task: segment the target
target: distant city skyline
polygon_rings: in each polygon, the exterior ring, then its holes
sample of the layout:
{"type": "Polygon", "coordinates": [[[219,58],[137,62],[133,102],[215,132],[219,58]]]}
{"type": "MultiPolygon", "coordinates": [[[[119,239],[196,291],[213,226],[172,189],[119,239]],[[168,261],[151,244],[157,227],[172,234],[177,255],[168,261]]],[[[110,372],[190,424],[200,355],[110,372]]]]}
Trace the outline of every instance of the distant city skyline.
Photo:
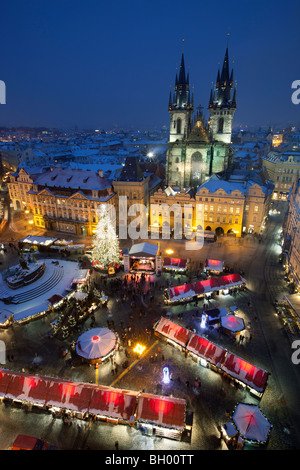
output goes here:
{"type": "Polygon", "coordinates": [[[174,88],[175,76],[180,64],[184,37],[184,51],[186,67],[189,72],[191,87],[194,91],[194,106],[203,106],[206,117],[210,91],[223,60],[229,33],[229,60],[234,69],[234,78],[237,82],[237,110],[234,120],[234,128],[268,127],[277,128],[291,125],[300,126],[300,106],[292,103],[292,82],[300,79],[300,66],[297,48],[300,38],[298,23],[300,7],[296,1],[287,0],[283,5],[280,0],[248,3],[237,1],[206,3],[192,1],[184,5],[177,0],[170,2],[122,2],[104,3],[93,0],[86,2],[78,0],[27,1],[15,0],[2,7],[2,19],[0,78],[6,85],[6,104],[0,105],[0,126],[11,127],[21,126],[90,129],[158,129],[169,125],[168,103],[169,93],[174,88]]]}

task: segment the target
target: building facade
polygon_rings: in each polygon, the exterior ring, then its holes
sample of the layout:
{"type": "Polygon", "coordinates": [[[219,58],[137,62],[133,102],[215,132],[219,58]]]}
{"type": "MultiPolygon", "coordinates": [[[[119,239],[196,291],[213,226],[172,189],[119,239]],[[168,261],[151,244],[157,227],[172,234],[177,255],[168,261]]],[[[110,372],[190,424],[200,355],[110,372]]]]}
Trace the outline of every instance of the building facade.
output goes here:
{"type": "MultiPolygon", "coordinates": [[[[32,221],[35,226],[46,230],[66,233],[79,236],[92,236],[95,232],[98,220],[99,205],[104,204],[108,207],[114,207],[115,201],[115,195],[111,182],[105,178],[101,172],[55,168],[42,173],[31,174],[23,169],[10,175],[8,186],[10,198],[14,209],[29,212],[32,216],[32,221]]],[[[113,208],[111,214],[114,219],[113,208]]]]}
{"type": "Polygon", "coordinates": [[[274,184],[273,199],[278,200],[278,199],[287,200],[288,194],[294,183],[298,178],[300,174],[300,149],[296,146],[292,146],[290,150],[286,150],[282,152],[274,151],[269,152],[265,157],[262,157],[262,166],[266,171],[270,179],[274,184]]]}
{"type": "Polygon", "coordinates": [[[252,172],[240,174],[233,172],[230,178],[225,179],[218,175],[214,175],[199,187],[195,193],[183,190],[176,192],[170,188],[155,192],[150,199],[151,203],[150,224],[151,228],[162,231],[163,226],[167,228],[169,223],[171,235],[177,229],[176,224],[182,227],[183,233],[188,233],[189,229],[195,232],[199,229],[202,230],[215,232],[217,236],[228,235],[239,237],[248,233],[261,233],[268,213],[272,195],[273,185],[265,182],[256,172],[252,172]],[[203,218],[199,216],[203,211],[203,218]]]}
{"type": "Polygon", "coordinates": [[[298,178],[294,183],[293,187],[290,193],[288,211],[287,217],[283,233],[284,239],[283,252],[285,256],[285,264],[287,272],[291,281],[294,282],[296,288],[299,290],[300,286],[300,179],[298,178]]]}
{"type": "Polygon", "coordinates": [[[118,232],[119,225],[126,226],[139,218],[139,213],[135,210],[140,207],[144,207],[143,220],[139,221],[140,225],[148,223],[150,197],[162,184],[162,178],[157,174],[140,165],[136,157],[128,157],[118,179],[113,181],[104,177],[102,171],[97,172],[93,171],[57,167],[44,171],[41,167],[38,173],[31,174],[30,170],[22,168],[18,171],[11,174],[9,178],[8,187],[10,199],[14,210],[28,213],[28,220],[37,227],[50,231],[56,231],[84,237],[90,237],[94,235],[99,220],[98,216],[99,206],[104,204],[111,214],[111,218],[118,232]],[[123,199],[126,205],[121,207],[119,202],[123,199]]]}

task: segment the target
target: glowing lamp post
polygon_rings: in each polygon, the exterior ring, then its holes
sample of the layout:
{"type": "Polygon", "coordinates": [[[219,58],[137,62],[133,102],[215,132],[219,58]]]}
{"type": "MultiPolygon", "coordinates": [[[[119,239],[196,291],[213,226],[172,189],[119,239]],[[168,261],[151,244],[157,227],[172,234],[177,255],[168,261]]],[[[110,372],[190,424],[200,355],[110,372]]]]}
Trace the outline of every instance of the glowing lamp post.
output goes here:
{"type": "Polygon", "coordinates": [[[207,316],[205,313],[203,313],[201,318],[201,322],[200,326],[203,330],[206,326],[207,316]]]}
{"type": "Polygon", "coordinates": [[[142,345],[138,344],[137,344],[133,350],[133,352],[138,353],[136,354],[142,355],[142,354],[144,351],[146,347],[142,345]]]}
{"type": "Polygon", "coordinates": [[[163,383],[165,384],[169,384],[170,382],[170,376],[169,369],[168,367],[164,367],[163,370],[163,383]]]}

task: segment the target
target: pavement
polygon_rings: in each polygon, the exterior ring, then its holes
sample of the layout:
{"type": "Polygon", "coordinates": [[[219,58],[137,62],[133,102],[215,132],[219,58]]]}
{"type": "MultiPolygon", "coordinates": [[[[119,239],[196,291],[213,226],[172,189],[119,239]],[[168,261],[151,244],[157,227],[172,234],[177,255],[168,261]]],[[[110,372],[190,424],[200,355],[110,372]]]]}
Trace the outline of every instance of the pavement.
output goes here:
{"type": "MultiPolygon", "coordinates": [[[[299,369],[291,363],[291,342],[274,310],[272,297],[283,295],[287,286],[283,281],[282,268],[275,259],[279,228],[282,220],[282,214],[270,219],[261,243],[252,235],[243,239],[225,238],[214,244],[205,245],[200,252],[187,253],[183,242],[159,240],[162,254],[171,247],[174,251],[174,257],[191,258],[191,272],[188,276],[164,274],[157,278],[149,279],[145,286],[143,298],[139,293],[136,297],[136,306],[132,308],[129,296],[121,299],[120,291],[113,278],[106,284],[99,273],[94,273],[91,282],[109,296],[108,307],[96,309],[94,326],[112,327],[121,337],[125,330],[126,335],[116,356],[117,373],[113,373],[114,366],[109,362],[100,366],[98,370],[85,364],[70,365],[70,352],[64,357],[63,352],[85,330],[91,328],[91,319],[87,319],[73,335],[65,340],[49,337],[50,323],[55,319],[55,313],[36,321],[0,332],[0,338],[6,343],[9,359],[5,367],[78,381],[103,384],[120,388],[185,398],[188,410],[193,412],[194,420],[191,442],[179,442],[168,439],[143,435],[139,430],[122,425],[113,425],[97,422],[87,429],[80,426],[79,420],[75,420],[72,426],[66,428],[60,420],[44,414],[27,413],[22,409],[0,405],[0,449],[7,449],[18,432],[36,433],[64,449],[87,449],[114,450],[114,443],[118,439],[121,450],[181,450],[185,452],[193,450],[214,450],[227,449],[225,443],[219,439],[218,426],[225,423],[238,402],[257,403],[273,426],[266,450],[300,449],[298,400],[299,380],[299,369]],[[201,334],[198,314],[203,308],[203,302],[172,306],[165,306],[162,299],[162,289],[170,283],[177,285],[196,279],[206,258],[220,259],[236,271],[242,270],[247,281],[248,290],[232,296],[219,296],[210,301],[210,308],[236,305],[241,309],[246,322],[250,327],[252,338],[238,344],[225,336],[209,330],[205,332],[208,338],[254,364],[271,372],[263,398],[258,400],[245,391],[223,383],[220,375],[199,365],[172,346],[148,333],[159,318],[170,311],[172,320],[201,334]],[[145,352],[139,359],[128,344],[129,338],[134,346],[137,341],[146,345],[145,352]],[[173,379],[167,386],[162,382],[164,365],[169,367],[173,379]],[[37,355],[42,359],[38,368],[33,366],[33,360],[37,355]],[[194,387],[194,378],[201,378],[201,388],[194,387]],[[150,286],[150,280],[156,282],[155,288],[150,286]],[[123,368],[124,360],[128,360],[128,366],[123,368]],[[277,270],[274,275],[274,262],[277,270]]],[[[7,259],[3,257],[3,267],[11,262],[11,258],[7,259]]]]}

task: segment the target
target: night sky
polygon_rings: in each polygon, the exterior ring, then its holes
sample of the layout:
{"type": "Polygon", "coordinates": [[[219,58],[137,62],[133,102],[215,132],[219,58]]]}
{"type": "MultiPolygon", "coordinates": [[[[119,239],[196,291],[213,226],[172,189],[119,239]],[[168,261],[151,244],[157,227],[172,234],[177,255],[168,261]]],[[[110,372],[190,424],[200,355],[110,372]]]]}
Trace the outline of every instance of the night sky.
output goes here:
{"type": "Polygon", "coordinates": [[[207,110],[211,84],[216,79],[218,67],[223,61],[229,31],[229,60],[234,62],[234,78],[237,82],[237,110],[234,121],[235,126],[300,126],[300,105],[291,103],[292,81],[300,79],[300,30],[299,26],[300,4],[298,0],[204,1],[160,0],[142,1],[62,0],[10,0],[1,5],[0,79],[6,83],[6,105],[0,105],[0,126],[36,126],[103,129],[118,128],[147,130],[169,125],[168,102],[170,87],[174,87],[176,69],[180,64],[183,41],[186,66],[190,74],[190,83],[194,88],[195,106],[201,105],[207,110]]]}

